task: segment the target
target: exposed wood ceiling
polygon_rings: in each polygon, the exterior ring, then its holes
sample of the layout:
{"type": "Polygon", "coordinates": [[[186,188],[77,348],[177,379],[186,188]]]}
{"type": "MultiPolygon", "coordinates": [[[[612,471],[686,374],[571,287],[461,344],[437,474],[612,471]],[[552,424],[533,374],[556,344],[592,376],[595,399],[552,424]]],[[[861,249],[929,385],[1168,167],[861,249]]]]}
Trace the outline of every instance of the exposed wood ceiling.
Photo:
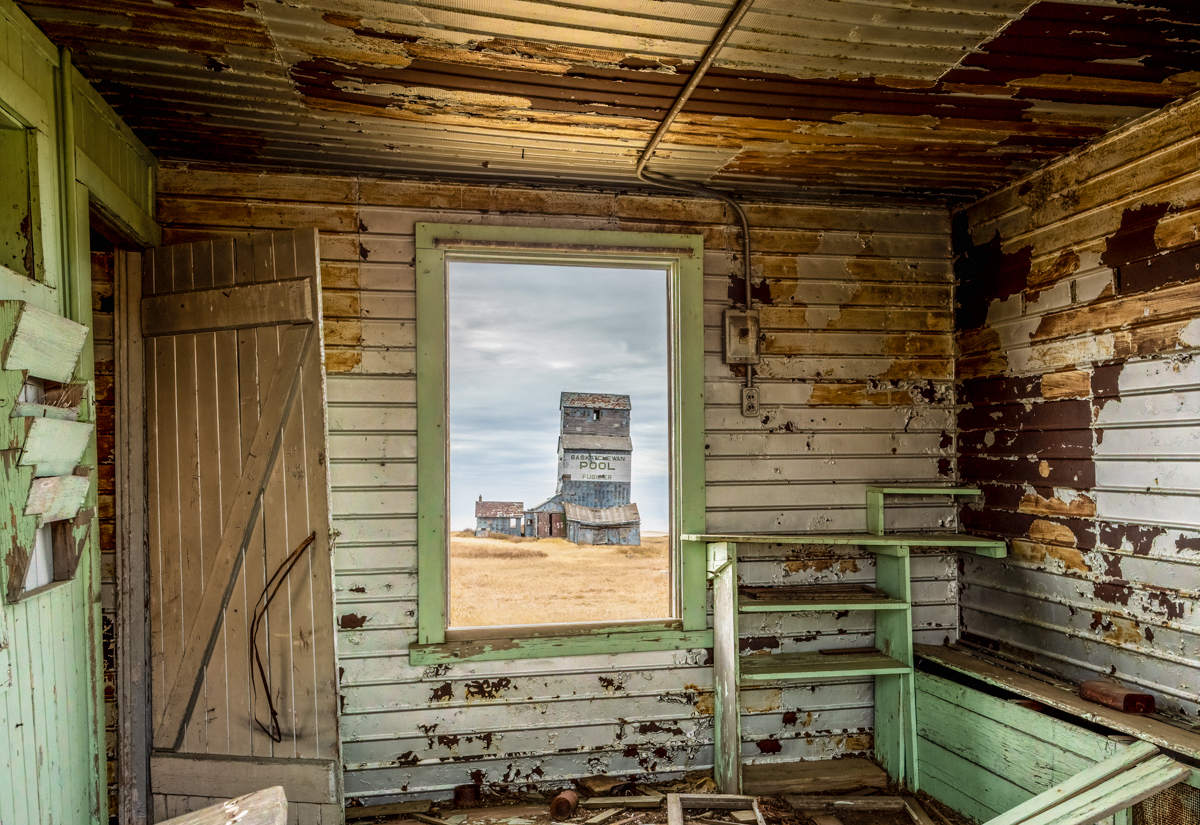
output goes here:
{"type": "MultiPolygon", "coordinates": [[[[361,174],[630,186],[638,154],[732,7],[733,0],[413,0],[403,3],[362,0],[16,0],[54,42],[70,47],[76,63],[160,159],[361,174]]],[[[891,196],[954,200],[971,199],[1114,128],[1200,89],[1200,2],[1172,0],[759,0],[684,110],[649,168],[737,192],[787,198],[891,196]]]]}

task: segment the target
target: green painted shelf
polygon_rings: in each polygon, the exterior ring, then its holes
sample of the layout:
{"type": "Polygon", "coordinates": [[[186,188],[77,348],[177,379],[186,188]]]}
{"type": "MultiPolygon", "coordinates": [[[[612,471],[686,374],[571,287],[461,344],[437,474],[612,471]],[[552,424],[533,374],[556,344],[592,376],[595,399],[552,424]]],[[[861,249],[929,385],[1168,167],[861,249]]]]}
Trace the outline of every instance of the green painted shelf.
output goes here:
{"type": "Polygon", "coordinates": [[[799,587],[744,587],[739,589],[739,613],[806,612],[856,610],[868,611],[877,610],[903,610],[909,606],[907,602],[889,597],[878,589],[864,585],[847,585],[836,584],[799,587]]]}
{"type": "Polygon", "coordinates": [[[883,653],[827,654],[817,652],[752,656],[743,656],[740,660],[740,681],[742,685],[781,680],[798,680],[898,674],[909,674],[911,670],[909,666],[883,653]]]}
{"type": "MultiPolygon", "coordinates": [[[[742,734],[739,689],[766,684],[874,676],[874,728],[875,758],[892,780],[918,791],[912,631],[912,548],[948,548],[1002,559],[1007,553],[1006,541],[954,533],[890,533],[885,530],[885,497],[890,496],[979,496],[979,489],[959,487],[893,486],[880,484],[866,488],[866,532],[785,534],[686,534],[683,540],[705,543],[709,578],[712,584],[714,695],[714,778],[721,793],[742,793],[742,734]],[[861,611],[873,613],[875,651],[798,653],[744,656],[740,654],[739,615],[750,614],[760,617],[771,613],[813,613],[821,611],[861,611]],[[873,585],[838,583],[770,586],[738,585],[738,547],[750,545],[788,545],[798,548],[826,545],[856,546],[875,554],[873,585]]],[[[804,550],[790,550],[791,554],[803,556],[804,550]]]]}
{"type": "Polygon", "coordinates": [[[991,539],[956,533],[889,533],[885,534],[861,533],[843,533],[839,534],[754,534],[750,535],[718,534],[684,534],[683,540],[710,543],[720,542],[805,545],[858,545],[878,554],[896,556],[907,555],[909,547],[951,547],[960,548],[979,555],[1001,558],[1006,555],[1006,544],[1003,540],[991,539]]]}

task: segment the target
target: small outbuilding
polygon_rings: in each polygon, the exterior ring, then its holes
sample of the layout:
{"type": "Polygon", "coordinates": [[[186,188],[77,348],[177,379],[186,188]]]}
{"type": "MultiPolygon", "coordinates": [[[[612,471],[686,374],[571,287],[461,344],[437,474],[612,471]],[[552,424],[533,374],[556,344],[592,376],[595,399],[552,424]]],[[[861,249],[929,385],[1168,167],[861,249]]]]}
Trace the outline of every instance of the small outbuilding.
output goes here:
{"type": "Polygon", "coordinates": [[[476,536],[483,536],[490,532],[518,536],[523,535],[523,521],[524,509],[523,502],[510,502],[484,501],[481,495],[475,505],[476,529],[476,536]]]}
{"type": "Polygon", "coordinates": [[[544,538],[554,537],[559,538],[567,537],[564,520],[564,506],[560,496],[556,495],[524,512],[525,525],[524,535],[529,537],[544,538]]]}
{"type": "Polygon", "coordinates": [[[640,515],[635,503],[605,508],[595,508],[564,502],[567,536],[568,540],[577,544],[590,545],[640,545],[640,515]]]}

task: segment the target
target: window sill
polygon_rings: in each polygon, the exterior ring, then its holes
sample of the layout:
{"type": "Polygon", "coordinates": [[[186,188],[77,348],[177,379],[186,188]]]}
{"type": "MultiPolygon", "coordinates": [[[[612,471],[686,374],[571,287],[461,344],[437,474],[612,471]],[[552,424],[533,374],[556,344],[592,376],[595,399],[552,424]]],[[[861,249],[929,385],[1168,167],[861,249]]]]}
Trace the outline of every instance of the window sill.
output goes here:
{"type": "Polygon", "coordinates": [[[414,645],[409,648],[410,665],[419,666],[472,661],[490,661],[667,650],[707,649],[713,646],[713,630],[682,630],[679,620],[652,625],[644,623],[627,627],[608,625],[580,629],[547,628],[545,634],[455,640],[436,644],[414,645]]]}

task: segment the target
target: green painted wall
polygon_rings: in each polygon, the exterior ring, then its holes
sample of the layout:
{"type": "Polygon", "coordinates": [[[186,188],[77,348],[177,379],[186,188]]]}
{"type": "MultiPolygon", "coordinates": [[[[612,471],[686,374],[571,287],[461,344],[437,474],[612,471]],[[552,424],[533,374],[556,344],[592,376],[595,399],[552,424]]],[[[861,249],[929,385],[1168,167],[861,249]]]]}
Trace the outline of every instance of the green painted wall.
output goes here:
{"type": "Polygon", "coordinates": [[[1084,728],[927,673],[916,674],[917,747],[921,789],[960,812],[983,823],[1120,751],[1123,745],[1084,728]]]}
{"type": "MultiPolygon", "coordinates": [[[[146,151],[55,48],[9,0],[0,0],[0,107],[6,123],[25,130],[36,174],[28,204],[14,203],[23,186],[0,188],[0,211],[29,210],[37,230],[31,237],[39,282],[25,277],[25,267],[0,266],[0,299],[24,300],[90,326],[89,207],[97,207],[132,239],[146,244],[158,241],[152,218],[155,163],[146,151]]],[[[0,825],[107,823],[106,772],[101,704],[99,561],[94,528],[74,579],[49,587],[14,604],[0,602],[0,825]]],[[[0,171],[25,160],[14,156],[21,140],[0,141],[0,171]]],[[[90,335],[76,374],[77,380],[94,381],[90,335]]],[[[7,484],[0,484],[0,511],[24,504],[7,484]]],[[[0,533],[0,562],[11,545],[11,527],[0,533]]],[[[94,439],[81,463],[96,466],[94,439]]],[[[0,593],[7,586],[8,566],[0,563],[0,593]]],[[[96,508],[95,479],[86,506],[96,508]]]]}

